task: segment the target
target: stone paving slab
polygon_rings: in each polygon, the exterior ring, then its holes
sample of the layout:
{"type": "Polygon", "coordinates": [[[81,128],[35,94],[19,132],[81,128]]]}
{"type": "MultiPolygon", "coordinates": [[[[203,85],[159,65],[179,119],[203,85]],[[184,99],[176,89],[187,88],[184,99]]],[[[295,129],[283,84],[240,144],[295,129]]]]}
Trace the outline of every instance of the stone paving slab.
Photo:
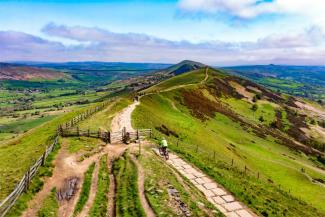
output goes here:
{"type": "MultiPolygon", "coordinates": [[[[210,202],[227,217],[256,217],[258,216],[251,211],[244,205],[236,200],[235,197],[226,190],[220,185],[207,176],[198,169],[183,160],[173,153],[169,153],[169,160],[166,161],[180,173],[192,182],[196,188],[204,194],[209,202],[210,202]]],[[[153,149],[158,156],[159,152],[157,149],[153,149]]]]}

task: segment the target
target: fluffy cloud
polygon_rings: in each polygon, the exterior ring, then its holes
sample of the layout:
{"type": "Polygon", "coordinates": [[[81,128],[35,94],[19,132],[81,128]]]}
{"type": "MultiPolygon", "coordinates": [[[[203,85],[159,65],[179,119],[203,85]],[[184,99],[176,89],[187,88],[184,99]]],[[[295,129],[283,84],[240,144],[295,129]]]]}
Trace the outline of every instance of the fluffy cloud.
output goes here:
{"type": "Polygon", "coordinates": [[[246,19],[253,18],[260,15],[273,13],[280,14],[293,14],[306,15],[318,19],[320,15],[324,18],[325,1],[323,0],[259,0],[179,0],[179,8],[185,11],[190,12],[201,12],[210,14],[221,13],[225,13],[237,17],[246,19]]]}
{"type": "Polygon", "coordinates": [[[221,65],[256,64],[281,63],[284,64],[323,64],[325,59],[325,50],[323,44],[325,37],[321,29],[317,27],[312,27],[298,34],[276,35],[272,35],[260,39],[255,42],[233,42],[211,41],[199,43],[191,43],[187,41],[172,41],[143,34],[131,33],[117,33],[98,28],[92,28],[79,26],[69,27],[71,26],[57,25],[52,23],[43,27],[42,32],[50,36],[73,40],[77,43],[68,46],[61,43],[49,40],[19,32],[4,31],[0,31],[0,39],[1,61],[16,60],[53,61],[114,61],[137,62],[167,62],[171,63],[180,61],[184,59],[191,59],[210,64],[221,65]]]}

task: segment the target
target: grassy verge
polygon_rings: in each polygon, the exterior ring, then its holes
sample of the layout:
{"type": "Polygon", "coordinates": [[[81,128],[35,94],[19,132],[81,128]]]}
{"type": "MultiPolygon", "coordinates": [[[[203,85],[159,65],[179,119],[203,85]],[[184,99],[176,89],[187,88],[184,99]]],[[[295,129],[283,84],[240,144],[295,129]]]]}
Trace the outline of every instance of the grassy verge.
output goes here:
{"type": "Polygon", "coordinates": [[[29,190],[25,193],[23,193],[17,201],[16,203],[11,209],[7,215],[7,217],[16,217],[21,215],[23,211],[27,208],[28,204],[28,202],[32,199],[35,194],[41,190],[44,184],[43,178],[47,177],[52,176],[52,172],[54,167],[53,163],[52,163],[54,159],[60,148],[60,141],[55,147],[54,149],[49,155],[45,162],[44,166],[40,168],[36,175],[30,184],[29,190]]]}
{"type": "Polygon", "coordinates": [[[181,201],[185,203],[192,215],[193,216],[223,216],[217,209],[206,200],[204,195],[197,190],[187,179],[184,179],[184,183],[180,183],[176,177],[173,171],[157,156],[152,153],[148,152],[144,152],[142,156],[138,158],[144,169],[146,174],[145,179],[145,195],[147,199],[154,211],[157,216],[176,216],[180,209],[177,205],[175,207],[175,199],[171,198],[168,193],[168,188],[171,184],[179,193],[181,201]],[[212,212],[213,209],[217,212],[212,212]]]}
{"type": "Polygon", "coordinates": [[[115,162],[114,161],[113,171],[116,178],[117,185],[116,188],[117,189],[116,196],[116,216],[136,216],[140,217],[145,215],[144,211],[141,205],[140,199],[138,194],[137,181],[137,168],[126,153],[115,162]]]}
{"type": "Polygon", "coordinates": [[[100,162],[100,166],[98,175],[98,179],[97,190],[93,205],[92,206],[90,210],[89,216],[91,217],[95,217],[106,216],[107,212],[108,205],[108,201],[109,181],[109,170],[107,162],[107,155],[105,155],[101,157],[100,162]]]}
{"type": "Polygon", "coordinates": [[[56,188],[53,188],[50,193],[45,199],[42,203],[42,206],[38,212],[37,216],[40,217],[56,217],[58,216],[58,212],[59,206],[58,202],[56,198],[56,188]]]}
{"type": "Polygon", "coordinates": [[[77,216],[77,214],[81,212],[89,197],[90,190],[92,181],[92,175],[95,167],[95,163],[92,163],[87,170],[84,175],[84,180],[80,194],[79,198],[74,210],[73,216],[77,216]]]}

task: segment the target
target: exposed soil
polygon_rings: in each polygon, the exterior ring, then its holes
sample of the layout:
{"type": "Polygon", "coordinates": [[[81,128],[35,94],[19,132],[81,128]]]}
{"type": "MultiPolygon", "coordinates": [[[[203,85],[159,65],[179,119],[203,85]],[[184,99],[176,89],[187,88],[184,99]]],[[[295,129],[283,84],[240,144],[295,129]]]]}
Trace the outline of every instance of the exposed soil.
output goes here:
{"type": "Polygon", "coordinates": [[[325,119],[325,111],[322,110],[314,107],[310,105],[302,103],[298,101],[295,101],[294,104],[299,108],[304,109],[308,111],[310,111],[316,114],[322,119],[325,119]]]}
{"type": "Polygon", "coordinates": [[[53,187],[56,187],[57,189],[61,189],[65,186],[65,181],[71,177],[77,177],[80,181],[77,186],[77,190],[73,197],[69,200],[64,200],[59,203],[59,217],[66,217],[71,216],[75,205],[79,196],[80,190],[80,186],[82,185],[84,172],[85,172],[90,164],[98,158],[98,154],[90,157],[79,163],[77,161],[78,156],[75,154],[70,154],[67,149],[67,145],[66,140],[63,139],[62,149],[60,149],[54,162],[55,167],[54,168],[52,177],[46,178],[42,190],[38,192],[28,204],[28,209],[21,215],[24,217],[36,216],[36,215],[42,204],[41,201],[43,201],[50,192],[53,187]]]}

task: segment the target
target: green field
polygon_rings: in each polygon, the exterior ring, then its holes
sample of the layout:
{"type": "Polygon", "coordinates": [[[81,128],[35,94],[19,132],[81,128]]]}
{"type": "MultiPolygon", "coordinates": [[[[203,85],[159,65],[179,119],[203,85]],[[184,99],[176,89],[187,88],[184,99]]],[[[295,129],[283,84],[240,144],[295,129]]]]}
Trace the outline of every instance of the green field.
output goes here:
{"type": "MultiPolygon", "coordinates": [[[[178,135],[185,148],[191,145],[213,154],[214,151],[219,165],[230,164],[232,158],[236,167],[242,171],[246,164],[254,177],[259,172],[262,179],[258,181],[247,177],[236,178],[238,172],[216,167],[202,155],[196,153],[194,148],[179,152],[185,157],[193,156],[193,163],[202,168],[216,168],[212,170],[207,170],[211,176],[224,185],[238,197],[259,213],[266,212],[273,217],[275,213],[283,213],[288,212],[292,216],[297,215],[316,216],[322,214],[315,212],[314,206],[325,216],[325,208],[323,202],[325,198],[325,192],[324,187],[311,181],[314,177],[325,180],[325,173],[319,169],[303,154],[292,151],[277,143],[275,139],[269,136],[262,138],[258,136],[250,129],[246,129],[223,114],[216,113],[214,117],[204,121],[194,118],[190,111],[181,101],[183,88],[167,92],[146,96],[141,99],[141,103],[133,114],[133,125],[138,128],[157,128],[163,125],[178,135]],[[275,203],[271,205],[263,204],[263,200],[270,200],[275,203]],[[252,188],[250,195],[246,192],[247,188],[252,188]],[[268,179],[272,180],[273,184],[269,183],[268,179]],[[301,172],[303,167],[306,172],[301,172]],[[281,190],[277,189],[280,184],[281,190]]],[[[273,117],[273,107],[269,105],[263,107],[267,120],[273,117]]],[[[246,116],[248,112],[247,106],[237,108],[238,113],[246,116]]],[[[167,139],[176,143],[176,138],[171,135],[167,139]]],[[[162,135],[159,131],[155,130],[156,135],[162,135]]],[[[181,78],[178,83],[182,84],[181,78]]],[[[251,119],[250,114],[247,119],[251,119]]],[[[176,150],[175,146],[171,147],[176,150]]]]}

